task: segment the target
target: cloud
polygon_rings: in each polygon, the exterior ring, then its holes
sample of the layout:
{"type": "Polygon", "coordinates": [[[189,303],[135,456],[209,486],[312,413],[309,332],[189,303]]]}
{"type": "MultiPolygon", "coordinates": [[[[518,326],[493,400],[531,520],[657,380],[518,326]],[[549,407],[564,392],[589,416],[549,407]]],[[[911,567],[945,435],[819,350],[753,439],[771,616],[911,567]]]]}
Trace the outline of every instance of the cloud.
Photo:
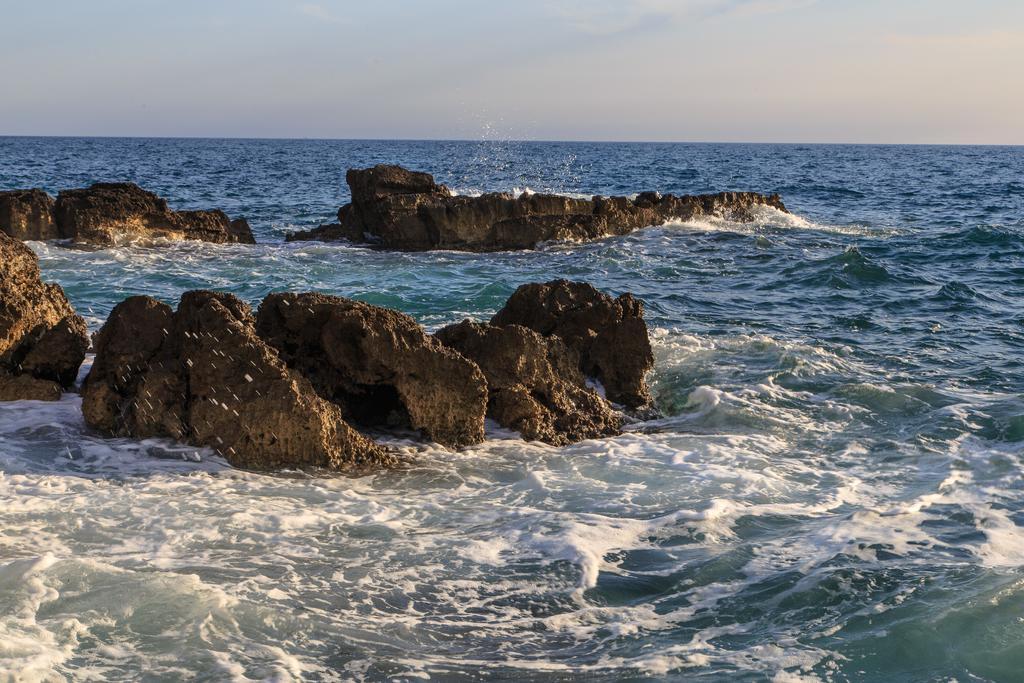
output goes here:
{"type": "Polygon", "coordinates": [[[337,17],[321,4],[309,3],[305,3],[298,6],[298,11],[303,14],[325,22],[341,24],[347,23],[344,19],[337,17]]]}
{"type": "Polygon", "coordinates": [[[578,31],[593,35],[611,35],[682,19],[696,20],[725,15],[742,16],[764,15],[790,11],[811,6],[819,0],[604,0],[599,2],[579,0],[565,0],[555,5],[554,12],[566,23],[578,31]]]}

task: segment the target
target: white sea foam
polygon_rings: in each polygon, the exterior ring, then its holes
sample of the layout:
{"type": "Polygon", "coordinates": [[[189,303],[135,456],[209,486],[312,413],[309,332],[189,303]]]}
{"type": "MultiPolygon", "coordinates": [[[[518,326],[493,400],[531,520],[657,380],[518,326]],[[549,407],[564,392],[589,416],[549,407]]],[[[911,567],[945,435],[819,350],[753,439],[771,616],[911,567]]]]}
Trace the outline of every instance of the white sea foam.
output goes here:
{"type": "Polygon", "coordinates": [[[795,213],[782,211],[773,207],[765,205],[755,207],[751,210],[752,220],[737,221],[725,218],[710,216],[684,220],[671,220],[662,224],[662,229],[685,230],[708,232],[729,232],[747,234],[767,234],[774,230],[804,230],[855,236],[880,237],[888,237],[899,234],[899,230],[863,226],[854,224],[848,225],[819,223],[795,213]]]}
{"type": "MultiPolygon", "coordinates": [[[[153,440],[103,439],[84,430],[77,395],[52,404],[17,402],[0,405],[0,606],[0,666],[42,680],[67,673],[111,679],[139,669],[171,678],[186,670],[226,679],[381,678],[386,670],[404,678],[438,676],[484,666],[551,674],[666,675],[689,671],[748,672],[781,681],[825,679],[844,657],[835,645],[852,619],[897,615],[926,588],[911,582],[877,594],[857,583],[896,568],[956,566],[1003,572],[1024,563],[1024,542],[1009,504],[1021,469],[1009,446],[1004,453],[974,436],[957,437],[941,449],[885,451],[905,464],[884,466],[868,424],[895,402],[887,396],[924,396],[921,390],[886,379],[839,347],[824,348],[760,335],[710,336],[656,329],[654,391],[678,399],[680,413],[633,425],[620,436],[558,448],[524,443],[490,423],[488,443],[456,453],[395,439],[414,459],[410,468],[357,479],[240,473],[209,451],[153,440]],[[822,591],[845,596],[832,607],[795,620],[785,603],[808,604],[822,591]],[[956,542],[947,537],[951,508],[960,514],[956,542]],[[551,647],[573,651],[573,656],[552,658],[551,647]]],[[[947,389],[929,416],[958,425],[1003,396],[947,389]]],[[[1014,604],[1013,592],[993,594],[1000,604],[1014,604]]]]}

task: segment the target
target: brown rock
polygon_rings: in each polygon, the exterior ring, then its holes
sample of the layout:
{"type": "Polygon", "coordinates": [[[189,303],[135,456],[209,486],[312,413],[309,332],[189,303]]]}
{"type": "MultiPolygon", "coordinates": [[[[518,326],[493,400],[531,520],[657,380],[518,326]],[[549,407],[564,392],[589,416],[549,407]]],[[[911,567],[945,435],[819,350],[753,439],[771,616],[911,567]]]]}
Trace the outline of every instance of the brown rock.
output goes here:
{"type": "Polygon", "coordinates": [[[768,206],[787,211],[779,196],[744,192],[725,192],[711,195],[677,196],[644,191],[635,200],[625,197],[581,199],[542,194],[524,194],[516,198],[507,193],[491,193],[476,197],[454,196],[446,186],[436,184],[432,176],[391,165],[379,165],[369,169],[349,170],[346,176],[353,200],[339,211],[339,226],[326,226],[290,236],[289,240],[364,240],[391,249],[418,251],[436,249],[483,251],[536,248],[540,243],[555,240],[592,240],[674,220],[688,220],[701,216],[715,216],[744,221],[752,219],[757,207],[768,206]]]}
{"type": "Polygon", "coordinates": [[[167,436],[218,450],[235,466],[259,470],[286,468],[324,468],[355,473],[396,462],[394,456],[347,424],[338,407],[319,397],[307,380],[288,368],[275,351],[257,337],[250,308],[231,295],[200,291],[185,293],[176,312],[149,297],[134,297],[117,306],[96,338],[96,361],[83,386],[83,410],[87,424],[108,434],[138,437],[167,436]]]}
{"type": "Polygon", "coordinates": [[[341,406],[346,418],[358,424],[410,427],[421,431],[425,437],[450,447],[479,443],[484,437],[483,423],[487,398],[486,382],[478,367],[425,333],[413,319],[399,312],[335,296],[309,293],[305,294],[270,294],[260,305],[256,329],[261,338],[277,350],[288,365],[309,379],[320,395],[341,406]]]}
{"type": "Polygon", "coordinates": [[[106,245],[133,238],[160,238],[176,240],[199,240],[218,243],[242,243],[251,244],[255,242],[248,224],[242,219],[232,221],[221,210],[172,211],[165,200],[131,183],[97,183],[88,188],[63,191],[59,193],[54,208],[54,219],[61,236],[85,243],[106,245]]]}
{"type": "Polygon", "coordinates": [[[43,332],[21,360],[21,369],[24,373],[54,381],[65,387],[72,387],[89,346],[89,334],[84,320],[79,315],[68,315],[60,320],[57,324],[43,332]]]}
{"type": "Polygon", "coordinates": [[[42,240],[59,239],[61,236],[53,219],[54,199],[44,191],[37,189],[0,191],[0,231],[20,240],[42,240]]]}
{"type": "Polygon", "coordinates": [[[653,355],[645,322],[643,304],[628,293],[614,299],[586,283],[557,280],[543,284],[530,284],[519,287],[505,305],[490,321],[494,326],[523,325],[546,337],[557,336],[578,354],[581,370],[587,376],[597,378],[603,385],[608,399],[634,409],[648,404],[651,398],[644,376],[653,366],[653,355]]]}
{"type": "MultiPolygon", "coordinates": [[[[36,256],[26,245],[4,233],[0,233],[0,372],[9,377],[21,375],[69,387],[73,384],[88,347],[88,337],[84,321],[76,315],[60,286],[42,282],[36,256]]],[[[25,380],[12,383],[8,381],[4,396],[14,396],[16,387],[27,388],[31,383],[25,380]]],[[[32,397],[40,396],[40,389],[31,389],[32,397]]]]}
{"type": "Polygon", "coordinates": [[[83,413],[87,424],[99,430],[113,435],[146,438],[161,436],[187,440],[185,425],[187,399],[182,382],[184,374],[181,370],[175,343],[174,313],[170,306],[149,297],[137,296],[124,300],[112,310],[106,322],[94,338],[95,359],[81,389],[83,413]],[[154,398],[151,394],[153,382],[149,381],[150,393],[140,393],[140,383],[158,371],[170,382],[168,396],[154,398]],[[150,418],[158,412],[162,416],[157,419],[150,418]]]}
{"type": "Polygon", "coordinates": [[[467,321],[438,330],[436,337],[478,364],[486,376],[489,391],[488,415],[502,425],[520,432],[524,438],[559,445],[620,433],[621,419],[595,391],[587,387],[574,353],[557,337],[546,338],[533,331],[518,325],[499,327],[467,321]]]}
{"type": "Polygon", "coordinates": [[[0,402],[4,401],[27,400],[56,401],[60,399],[62,391],[61,386],[53,381],[38,379],[28,375],[11,375],[0,371],[0,402]]]}

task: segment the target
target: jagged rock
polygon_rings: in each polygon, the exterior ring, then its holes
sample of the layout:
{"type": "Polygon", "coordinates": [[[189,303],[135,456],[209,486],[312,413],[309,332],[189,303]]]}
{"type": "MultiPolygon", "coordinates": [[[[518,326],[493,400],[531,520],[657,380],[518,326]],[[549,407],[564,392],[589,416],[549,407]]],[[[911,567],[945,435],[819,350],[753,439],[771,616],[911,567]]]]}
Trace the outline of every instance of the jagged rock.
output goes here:
{"type": "Polygon", "coordinates": [[[581,372],[599,380],[610,400],[634,409],[650,403],[651,398],[644,376],[653,366],[653,354],[644,317],[643,303],[627,293],[614,299],[586,283],[556,280],[542,284],[527,284],[518,288],[499,312],[492,318],[491,323],[498,326],[523,325],[546,337],[557,336],[578,354],[581,372]]]}
{"type": "Polygon", "coordinates": [[[525,439],[542,441],[555,445],[562,445],[582,440],[620,434],[621,419],[595,391],[587,387],[574,353],[557,337],[546,338],[531,330],[518,325],[500,327],[466,321],[438,330],[436,338],[478,364],[486,376],[489,394],[487,413],[501,425],[518,431],[525,439]]]}
{"type": "Polygon", "coordinates": [[[0,373],[5,377],[4,400],[19,399],[19,391],[25,391],[23,398],[59,398],[61,386],[71,387],[90,344],[84,320],[76,315],[60,286],[42,282],[36,256],[25,244],[0,232],[0,373]],[[34,379],[48,384],[40,384],[29,379],[34,379]]]}
{"type": "Polygon", "coordinates": [[[88,188],[63,191],[59,193],[53,208],[54,221],[60,237],[84,243],[105,245],[132,238],[161,238],[177,240],[198,240],[217,243],[240,243],[251,244],[255,242],[247,222],[243,219],[232,220],[221,210],[177,211],[171,210],[164,199],[131,183],[97,183],[88,188]]]}
{"type": "Polygon", "coordinates": [[[323,397],[341,406],[346,418],[357,424],[410,427],[421,431],[425,437],[448,446],[460,446],[482,442],[488,389],[483,375],[476,365],[427,335],[413,319],[403,313],[344,298],[314,293],[300,294],[272,294],[265,298],[258,310],[256,333],[279,352],[288,365],[309,379],[323,397]]]}
{"type": "Polygon", "coordinates": [[[108,434],[137,437],[165,436],[218,450],[235,466],[259,470],[314,467],[353,472],[396,463],[393,455],[348,425],[338,407],[318,396],[310,382],[286,366],[277,353],[257,336],[250,307],[231,295],[197,291],[184,294],[176,312],[150,297],[133,297],[116,306],[95,340],[96,360],[82,388],[84,417],[89,425],[108,434]]]}
{"type": "Polygon", "coordinates": [[[54,199],[44,191],[36,189],[6,191],[0,192],[0,231],[20,240],[47,240],[61,238],[53,217],[54,199]]]}
{"type": "Polygon", "coordinates": [[[385,248],[415,251],[438,249],[485,251],[536,248],[539,243],[555,240],[592,240],[674,220],[688,220],[702,216],[713,216],[750,221],[757,206],[768,206],[787,211],[779,196],[745,192],[725,192],[711,195],[679,196],[643,192],[634,199],[623,197],[579,199],[555,195],[525,193],[516,198],[507,193],[489,193],[476,197],[454,196],[446,186],[436,184],[432,176],[391,165],[379,165],[369,169],[350,169],[346,175],[353,201],[339,210],[339,223],[291,235],[288,240],[347,240],[372,242],[385,248]]]}

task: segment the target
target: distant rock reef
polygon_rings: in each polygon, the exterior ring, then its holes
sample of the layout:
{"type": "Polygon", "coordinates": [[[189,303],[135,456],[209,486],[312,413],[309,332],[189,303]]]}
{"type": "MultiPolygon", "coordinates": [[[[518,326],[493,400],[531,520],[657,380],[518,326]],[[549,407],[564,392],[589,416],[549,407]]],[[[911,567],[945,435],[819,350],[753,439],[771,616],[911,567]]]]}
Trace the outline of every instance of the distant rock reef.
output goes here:
{"type": "MultiPolygon", "coordinates": [[[[345,241],[401,251],[458,250],[477,252],[532,249],[551,241],[589,241],[671,221],[717,216],[738,221],[751,221],[761,206],[787,211],[779,196],[745,192],[677,196],[644,191],[632,198],[595,196],[588,199],[549,194],[488,193],[478,196],[457,196],[427,173],[411,171],[396,165],[380,165],[365,169],[350,169],[345,175],[353,200],[338,210],[338,222],[287,235],[286,241],[345,241]]],[[[0,231],[21,240],[65,239],[79,243],[105,246],[138,239],[197,240],[216,243],[256,243],[245,219],[231,219],[221,210],[174,211],[162,198],[131,183],[97,183],[87,188],[61,191],[55,199],[40,189],[0,191],[0,231]]]]}
{"type": "Polygon", "coordinates": [[[199,240],[216,243],[255,243],[250,227],[244,219],[231,219],[221,210],[176,211],[169,208],[166,200],[131,183],[96,183],[88,188],[61,191],[55,200],[44,191],[37,189],[0,191],[0,232],[21,240],[67,239],[79,243],[105,246],[135,239],[199,240]]]}
{"type": "Polygon", "coordinates": [[[752,220],[757,209],[765,206],[787,211],[779,196],[745,192],[723,192],[715,194],[676,196],[643,191],[634,198],[614,197],[573,198],[559,195],[490,193],[479,196],[455,196],[446,186],[437,184],[430,174],[411,171],[396,165],[379,165],[365,170],[351,169],[345,174],[353,200],[338,211],[338,222],[287,236],[289,241],[347,241],[374,244],[386,249],[420,251],[439,249],[477,251],[533,249],[548,241],[585,241],[632,232],[636,229],[675,220],[688,220],[700,217],[720,217],[740,221],[752,220]]]}

